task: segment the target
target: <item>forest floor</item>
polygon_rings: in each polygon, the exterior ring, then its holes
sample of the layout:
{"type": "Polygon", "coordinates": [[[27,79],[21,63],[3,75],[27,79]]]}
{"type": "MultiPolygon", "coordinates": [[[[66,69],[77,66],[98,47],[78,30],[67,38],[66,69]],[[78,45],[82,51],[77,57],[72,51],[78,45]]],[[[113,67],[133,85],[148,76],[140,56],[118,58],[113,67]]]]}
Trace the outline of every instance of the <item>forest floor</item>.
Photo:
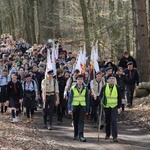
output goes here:
{"type": "Polygon", "coordinates": [[[15,124],[11,123],[10,114],[5,114],[0,116],[0,150],[110,150],[108,149],[115,150],[150,150],[150,103],[149,97],[144,98],[134,99],[134,108],[126,108],[125,114],[125,118],[119,117],[118,122],[118,137],[119,143],[113,143],[111,137],[108,141],[104,139],[105,136],[104,129],[100,131],[100,139],[98,143],[98,138],[97,129],[93,127],[92,123],[88,120],[85,121],[85,137],[87,138],[87,142],[82,143],[82,142],[73,140],[73,128],[71,125],[72,120],[67,117],[64,118],[62,125],[57,125],[56,116],[54,117],[53,130],[48,130],[43,128],[42,110],[38,109],[35,113],[35,118],[33,123],[27,124],[25,116],[20,116],[20,122],[15,124]]]}

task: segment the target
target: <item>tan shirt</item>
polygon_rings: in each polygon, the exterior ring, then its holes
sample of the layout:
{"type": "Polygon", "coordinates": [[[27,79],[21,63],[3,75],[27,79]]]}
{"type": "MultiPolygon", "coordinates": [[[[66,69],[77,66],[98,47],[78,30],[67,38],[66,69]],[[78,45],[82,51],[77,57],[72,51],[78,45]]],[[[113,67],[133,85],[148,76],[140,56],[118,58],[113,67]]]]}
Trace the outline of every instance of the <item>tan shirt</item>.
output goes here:
{"type": "Polygon", "coordinates": [[[68,88],[68,90],[77,83],[77,82],[74,76],[72,77],[70,77],[67,81],[66,85],[68,88]]]}
{"type": "Polygon", "coordinates": [[[54,93],[59,93],[58,83],[56,79],[48,80],[50,79],[43,79],[41,84],[42,90],[43,91],[45,91],[45,93],[43,94],[48,95],[54,95],[54,93]]]}
{"type": "Polygon", "coordinates": [[[94,79],[92,80],[91,80],[90,84],[91,92],[93,89],[94,93],[92,91],[92,95],[94,95],[95,92],[96,96],[100,96],[101,91],[103,84],[104,86],[104,82],[102,79],[99,83],[94,79]],[[98,83],[99,85],[99,90],[98,87],[98,83]]]}

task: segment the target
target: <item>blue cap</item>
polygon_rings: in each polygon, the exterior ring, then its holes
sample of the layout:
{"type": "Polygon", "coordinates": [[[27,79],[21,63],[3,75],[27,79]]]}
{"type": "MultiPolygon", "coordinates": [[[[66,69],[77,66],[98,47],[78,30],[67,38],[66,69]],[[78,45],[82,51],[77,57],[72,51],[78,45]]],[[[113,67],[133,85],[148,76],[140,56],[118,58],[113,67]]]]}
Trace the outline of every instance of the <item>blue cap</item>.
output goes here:
{"type": "Polygon", "coordinates": [[[134,62],[130,61],[126,64],[129,65],[133,65],[133,63],[134,62]]]}
{"type": "Polygon", "coordinates": [[[27,74],[26,73],[25,78],[31,77],[31,74],[27,74]]]}
{"type": "Polygon", "coordinates": [[[105,71],[107,71],[111,69],[114,69],[110,66],[106,68],[105,71]]]}

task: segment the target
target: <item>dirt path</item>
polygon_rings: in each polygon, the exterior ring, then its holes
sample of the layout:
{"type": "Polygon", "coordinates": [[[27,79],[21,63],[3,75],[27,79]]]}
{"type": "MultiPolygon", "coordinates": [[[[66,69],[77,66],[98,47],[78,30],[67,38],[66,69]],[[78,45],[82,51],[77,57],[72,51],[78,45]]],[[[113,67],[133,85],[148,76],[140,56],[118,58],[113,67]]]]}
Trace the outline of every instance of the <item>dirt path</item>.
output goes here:
{"type": "Polygon", "coordinates": [[[79,141],[76,141],[72,140],[73,136],[73,128],[71,125],[71,119],[65,118],[64,118],[63,123],[60,127],[56,123],[56,118],[54,118],[54,121],[53,130],[50,131],[46,129],[43,129],[42,110],[37,110],[35,118],[34,123],[28,124],[25,123],[26,119],[25,117],[20,117],[20,121],[18,124],[14,124],[10,123],[11,121],[8,116],[1,116],[0,119],[0,150],[111,150],[150,150],[150,135],[149,133],[145,131],[141,131],[133,126],[127,125],[122,121],[118,121],[119,138],[118,136],[119,142],[117,143],[113,143],[111,138],[108,140],[104,140],[105,135],[104,130],[101,130],[100,136],[100,140],[98,143],[97,138],[97,129],[93,128],[91,123],[88,121],[86,121],[85,128],[85,137],[87,138],[87,142],[83,143],[79,141]]]}

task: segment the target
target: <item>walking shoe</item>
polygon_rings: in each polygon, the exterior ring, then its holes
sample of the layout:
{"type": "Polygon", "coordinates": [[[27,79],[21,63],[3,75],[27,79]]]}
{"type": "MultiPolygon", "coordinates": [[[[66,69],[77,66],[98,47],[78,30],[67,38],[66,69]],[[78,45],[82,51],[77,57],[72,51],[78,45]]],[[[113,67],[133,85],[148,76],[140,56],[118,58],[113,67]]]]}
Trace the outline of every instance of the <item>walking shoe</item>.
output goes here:
{"type": "Polygon", "coordinates": [[[80,141],[82,142],[86,142],[86,139],[84,137],[80,137],[80,141]]]}
{"type": "Polygon", "coordinates": [[[16,123],[16,119],[14,117],[11,122],[14,123],[16,123]]]}
{"type": "Polygon", "coordinates": [[[42,127],[47,128],[47,124],[43,124],[45,125],[42,127]]]}
{"type": "Polygon", "coordinates": [[[37,105],[39,106],[37,107],[42,108],[42,105],[40,104],[37,105]]]}
{"type": "Polygon", "coordinates": [[[33,122],[33,115],[31,115],[30,120],[30,122],[33,122]]]}
{"type": "Polygon", "coordinates": [[[27,118],[27,123],[30,123],[30,118],[27,118]]]}
{"type": "Polygon", "coordinates": [[[93,128],[97,128],[97,123],[94,123],[93,128]]]}
{"type": "Polygon", "coordinates": [[[52,130],[52,128],[49,124],[48,129],[48,130],[52,130]]]}
{"type": "Polygon", "coordinates": [[[74,124],[72,120],[71,126],[74,127],[74,124]]]}
{"type": "Polygon", "coordinates": [[[16,123],[17,122],[19,121],[19,120],[17,116],[15,118],[16,123]]]}
{"type": "Polygon", "coordinates": [[[58,120],[57,125],[61,125],[62,123],[63,122],[59,121],[58,120]]]}
{"type": "Polygon", "coordinates": [[[104,127],[103,123],[102,125],[101,123],[100,129],[103,129],[104,127]]]}
{"type": "Polygon", "coordinates": [[[73,140],[78,140],[78,136],[74,136],[73,140]]]}
{"type": "Polygon", "coordinates": [[[105,140],[109,139],[109,136],[105,136],[105,140]]]}
{"type": "Polygon", "coordinates": [[[117,138],[113,138],[113,142],[118,142],[118,139],[117,138]]]}

